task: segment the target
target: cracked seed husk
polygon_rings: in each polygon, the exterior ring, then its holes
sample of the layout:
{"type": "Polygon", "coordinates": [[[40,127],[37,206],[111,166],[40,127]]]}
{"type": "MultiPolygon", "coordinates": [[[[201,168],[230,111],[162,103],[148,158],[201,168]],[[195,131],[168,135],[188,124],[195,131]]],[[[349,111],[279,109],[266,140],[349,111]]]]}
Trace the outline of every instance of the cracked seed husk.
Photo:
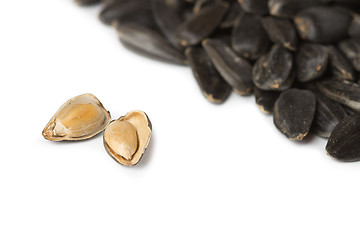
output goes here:
{"type": "Polygon", "coordinates": [[[93,94],[84,94],[73,98],[64,103],[61,107],[51,119],[44,129],[42,133],[45,139],[52,141],[72,141],[88,139],[103,131],[110,121],[110,113],[106,110],[98,99],[93,94]]]}
{"type": "Polygon", "coordinates": [[[123,116],[118,119],[111,122],[105,130],[103,138],[104,146],[109,155],[115,160],[119,163],[126,166],[132,166],[137,164],[141,159],[147,148],[150,141],[152,129],[151,123],[149,119],[145,113],[141,111],[132,111],[123,116]]]}

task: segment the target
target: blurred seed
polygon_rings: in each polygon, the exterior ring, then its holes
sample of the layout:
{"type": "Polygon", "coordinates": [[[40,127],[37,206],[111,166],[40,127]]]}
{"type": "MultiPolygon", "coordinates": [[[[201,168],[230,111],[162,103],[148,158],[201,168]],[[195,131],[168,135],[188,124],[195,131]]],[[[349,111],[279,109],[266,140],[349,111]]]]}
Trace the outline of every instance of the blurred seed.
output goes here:
{"type": "Polygon", "coordinates": [[[213,103],[223,103],[227,99],[233,89],[230,86],[222,77],[216,70],[206,53],[201,47],[190,47],[186,49],[185,53],[188,59],[194,75],[197,82],[202,92],[206,99],[213,103]]]}
{"type": "Polygon", "coordinates": [[[274,16],[289,18],[293,18],[298,12],[304,9],[329,2],[329,0],[269,0],[268,4],[269,6],[270,14],[274,16]]]}
{"type": "Polygon", "coordinates": [[[121,2],[128,1],[126,0],[101,0],[102,6],[104,7],[108,6],[112,4],[120,3],[121,2]]]}
{"type": "Polygon", "coordinates": [[[358,14],[354,14],[353,17],[353,19],[351,23],[349,28],[348,33],[351,37],[360,39],[360,15],[358,14]]]}
{"type": "Polygon", "coordinates": [[[218,2],[202,9],[201,9],[199,13],[193,16],[178,27],[175,32],[174,36],[182,46],[188,46],[195,45],[201,42],[205,38],[209,36],[218,26],[228,10],[229,4],[225,2],[218,2]]]}
{"type": "Polygon", "coordinates": [[[100,3],[100,0],[74,0],[75,3],[79,5],[90,5],[100,3]]]}
{"type": "Polygon", "coordinates": [[[343,41],[339,43],[339,47],[341,50],[345,55],[351,62],[353,67],[358,71],[360,71],[360,39],[356,39],[352,38],[353,39],[348,39],[343,41]]]}
{"type": "Polygon", "coordinates": [[[262,55],[268,52],[270,46],[270,42],[266,33],[261,23],[259,18],[255,15],[244,13],[242,13],[237,19],[233,28],[232,33],[232,48],[241,56],[245,58],[256,60],[262,55]]]}
{"type": "Polygon", "coordinates": [[[318,82],[317,81],[317,85],[320,91],[326,96],[331,99],[351,108],[352,109],[358,112],[360,112],[360,85],[351,81],[345,80],[333,79],[329,79],[331,80],[326,80],[318,82]]]}
{"type": "Polygon", "coordinates": [[[243,10],[247,12],[262,15],[267,14],[269,10],[268,7],[268,0],[238,0],[243,10]]]}
{"type": "Polygon", "coordinates": [[[332,74],[336,77],[343,79],[351,80],[355,80],[355,75],[354,70],[351,65],[347,59],[336,47],[332,46],[326,46],[327,50],[329,54],[329,67],[332,74]]]}
{"type": "Polygon", "coordinates": [[[128,23],[120,26],[114,25],[118,32],[120,40],[125,47],[134,52],[154,59],[171,63],[176,64],[185,65],[187,62],[185,56],[174,48],[163,36],[156,32],[146,27],[139,24],[132,23],[128,23]]]}
{"type": "Polygon", "coordinates": [[[311,91],[295,89],[294,88],[285,91],[281,93],[275,104],[274,109],[274,122],[277,128],[291,140],[301,140],[306,137],[309,132],[315,114],[316,104],[316,99],[314,95],[311,91]]]}
{"type": "Polygon", "coordinates": [[[235,1],[231,2],[230,1],[230,6],[228,11],[226,15],[223,19],[219,26],[221,29],[229,28],[233,27],[238,16],[241,14],[242,10],[239,4],[235,1]]]}
{"type": "Polygon", "coordinates": [[[266,114],[269,114],[274,111],[273,110],[274,105],[280,94],[280,92],[276,91],[264,91],[256,87],[254,89],[254,93],[257,106],[259,107],[262,112],[266,114]]]}
{"type": "Polygon", "coordinates": [[[225,29],[218,28],[213,34],[211,34],[209,38],[215,40],[219,40],[226,44],[227,46],[231,47],[231,33],[232,29],[231,28],[225,29]]]}
{"type": "Polygon", "coordinates": [[[356,111],[344,105],[341,105],[346,112],[348,116],[349,115],[358,114],[356,111]]]}
{"type": "Polygon", "coordinates": [[[352,162],[360,160],[360,137],[359,139],[360,133],[360,117],[358,114],[354,114],[347,117],[342,121],[338,124],[330,136],[328,142],[326,146],[326,150],[329,155],[334,158],[340,161],[347,162],[352,162]]]}
{"type": "Polygon", "coordinates": [[[347,34],[347,30],[350,24],[351,20],[351,16],[348,11],[346,11],[343,9],[334,7],[326,6],[317,6],[306,9],[302,11],[295,17],[294,21],[298,31],[302,39],[314,42],[321,43],[334,43],[346,38],[347,34]]]}
{"type": "Polygon", "coordinates": [[[295,67],[296,65],[296,76],[298,81],[303,82],[307,82],[316,79],[320,77],[324,74],[327,67],[328,61],[328,52],[326,48],[321,45],[309,43],[305,43],[300,46],[296,56],[295,67]]]}
{"type": "Polygon", "coordinates": [[[293,24],[290,20],[286,19],[282,19],[270,16],[269,17],[265,17],[261,19],[262,24],[272,42],[277,43],[290,50],[295,51],[297,47],[297,37],[295,28],[293,24]]]}
{"type": "Polygon", "coordinates": [[[141,16],[144,12],[148,12],[150,9],[150,5],[151,1],[147,0],[123,0],[121,1],[116,1],[113,3],[108,5],[100,12],[99,17],[102,22],[109,25],[115,20],[123,19],[126,18],[141,18],[141,16]]]}
{"type": "Polygon", "coordinates": [[[358,0],[332,0],[334,3],[346,6],[346,7],[355,8],[359,8],[360,6],[360,1],[358,0]]]}
{"type": "Polygon", "coordinates": [[[203,8],[215,3],[215,2],[219,2],[222,0],[196,0],[194,4],[193,11],[194,14],[198,14],[199,13],[202,8],[203,10],[203,8]]]}
{"type": "Polygon", "coordinates": [[[252,73],[253,79],[255,86],[262,90],[271,90],[282,91],[290,88],[294,80],[293,65],[293,57],[291,52],[284,48],[278,45],[274,45],[268,54],[263,56],[258,59],[254,66],[252,73]]]}
{"type": "Polygon", "coordinates": [[[153,0],[152,3],[152,11],[154,18],[154,19],[162,33],[164,34],[173,46],[180,50],[182,47],[174,37],[174,33],[175,31],[179,26],[182,22],[180,15],[178,13],[175,8],[171,5],[171,1],[169,4],[167,0],[153,0]]]}
{"type": "Polygon", "coordinates": [[[253,87],[251,71],[252,67],[247,61],[236,55],[234,51],[222,41],[218,40],[209,39],[205,39],[202,43],[202,45],[217,70],[227,82],[238,94],[243,95],[250,95],[253,91],[253,87]]]}

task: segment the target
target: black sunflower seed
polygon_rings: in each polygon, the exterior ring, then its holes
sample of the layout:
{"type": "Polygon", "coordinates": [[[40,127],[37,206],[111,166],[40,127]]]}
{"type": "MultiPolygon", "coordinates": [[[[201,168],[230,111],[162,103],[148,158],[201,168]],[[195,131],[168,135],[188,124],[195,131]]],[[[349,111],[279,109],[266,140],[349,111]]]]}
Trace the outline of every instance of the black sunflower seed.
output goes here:
{"type": "Polygon", "coordinates": [[[358,14],[354,14],[353,19],[351,23],[349,28],[348,33],[351,37],[360,39],[360,15],[358,14]]]}
{"type": "Polygon", "coordinates": [[[274,105],[281,92],[275,91],[264,91],[256,87],[254,89],[254,93],[257,106],[259,107],[262,112],[268,114],[272,112],[273,110],[274,105]]]}
{"type": "Polygon", "coordinates": [[[183,46],[188,46],[195,45],[201,42],[205,38],[209,36],[218,26],[228,10],[229,4],[225,2],[218,2],[200,10],[200,12],[187,20],[177,28],[174,34],[175,39],[183,46]]]}
{"type": "Polygon", "coordinates": [[[348,39],[343,41],[339,43],[339,47],[341,50],[345,55],[351,62],[354,68],[358,71],[360,71],[360,39],[351,38],[353,39],[348,39]]]}
{"type": "Polygon", "coordinates": [[[177,28],[179,27],[182,22],[182,20],[176,9],[167,0],[153,0],[152,3],[152,11],[154,18],[155,21],[157,25],[161,31],[167,38],[173,46],[180,50],[182,49],[182,47],[174,37],[174,33],[177,28]]]}
{"type": "Polygon", "coordinates": [[[235,1],[231,2],[230,1],[230,6],[228,11],[226,15],[222,21],[219,26],[219,28],[226,29],[224,28],[229,28],[233,27],[238,16],[239,16],[242,11],[242,10],[239,4],[235,1]]]}
{"type": "Polygon", "coordinates": [[[348,115],[344,108],[338,103],[328,98],[318,91],[316,91],[315,94],[317,100],[317,104],[315,116],[313,121],[312,130],[314,133],[321,137],[328,138],[336,126],[340,122],[348,115]]]}
{"type": "Polygon", "coordinates": [[[351,21],[351,16],[348,11],[341,8],[332,7],[328,6],[317,6],[315,7],[308,8],[302,11],[295,17],[294,21],[298,31],[302,39],[314,42],[321,43],[335,43],[347,37],[347,31],[351,21]]]}
{"type": "Polygon", "coordinates": [[[326,48],[319,44],[305,43],[300,46],[296,56],[295,64],[296,68],[296,77],[298,81],[303,82],[307,82],[316,79],[320,77],[324,74],[327,67],[328,61],[328,52],[326,48]]]}
{"type": "Polygon", "coordinates": [[[258,14],[263,15],[267,13],[268,13],[268,0],[238,0],[243,10],[250,13],[258,14]]]}
{"type": "Polygon", "coordinates": [[[337,77],[342,79],[355,80],[355,74],[351,64],[350,63],[347,59],[336,47],[332,46],[327,46],[327,50],[329,54],[329,68],[333,76],[337,77]]]}
{"type": "Polygon", "coordinates": [[[358,114],[354,114],[347,117],[342,121],[338,124],[330,136],[328,142],[326,146],[326,150],[329,155],[334,158],[340,161],[349,162],[360,161],[360,117],[358,114]]]}
{"type": "Polygon", "coordinates": [[[188,59],[194,75],[197,82],[199,86],[201,91],[208,101],[215,103],[223,103],[227,99],[230,94],[232,90],[231,86],[227,84],[227,83],[216,70],[206,53],[201,47],[190,47],[186,49],[185,53],[188,59]]]}
{"type": "Polygon", "coordinates": [[[360,112],[360,85],[351,81],[346,80],[334,79],[329,79],[331,80],[326,80],[318,82],[317,81],[317,86],[322,93],[329,98],[342,104],[358,112],[360,112]]]}
{"type": "Polygon", "coordinates": [[[143,13],[149,11],[150,9],[150,5],[151,1],[147,0],[124,0],[120,1],[116,1],[113,3],[108,5],[100,12],[99,17],[102,22],[109,25],[110,24],[115,20],[123,19],[126,18],[130,18],[130,19],[139,17],[140,18],[143,13]]]}
{"type": "Polygon", "coordinates": [[[133,51],[137,53],[154,59],[176,64],[184,65],[187,62],[185,56],[174,48],[163,36],[149,28],[145,26],[139,24],[133,23],[127,23],[119,26],[115,26],[119,34],[120,41],[122,42],[124,46],[133,51]]]}
{"type": "Polygon", "coordinates": [[[286,19],[282,19],[270,16],[271,17],[265,17],[261,19],[262,24],[272,42],[277,43],[289,49],[290,50],[295,51],[297,47],[297,37],[295,28],[293,24],[290,20],[286,19]]]}
{"type": "Polygon", "coordinates": [[[284,48],[278,45],[274,45],[268,54],[263,56],[258,59],[254,66],[252,73],[253,79],[255,86],[263,90],[271,90],[282,91],[290,88],[294,80],[293,65],[293,57],[291,52],[284,48]]]}
{"type": "Polygon", "coordinates": [[[304,9],[314,6],[329,2],[329,0],[269,0],[268,4],[269,6],[270,14],[274,16],[289,18],[293,18],[298,12],[304,9]]]}
{"type": "Polygon", "coordinates": [[[120,2],[126,1],[128,0],[101,0],[102,5],[105,7],[110,5],[113,4],[120,2]]]}
{"type": "Polygon", "coordinates": [[[222,0],[196,0],[194,4],[193,11],[194,14],[198,14],[202,8],[203,8],[210,5],[216,3],[214,2],[218,2],[222,0]]]}
{"type": "Polygon", "coordinates": [[[333,0],[333,2],[337,4],[347,6],[345,7],[355,8],[359,8],[360,6],[360,1],[356,0],[333,0]]]}
{"type": "Polygon", "coordinates": [[[242,13],[237,19],[233,28],[232,33],[232,48],[242,57],[255,60],[259,58],[263,54],[267,53],[270,47],[270,42],[264,29],[261,23],[260,18],[255,15],[250,14],[246,13],[242,13]]]}
{"type": "Polygon", "coordinates": [[[100,3],[100,0],[74,0],[75,3],[81,5],[90,5],[100,3]]]}
{"type": "Polygon", "coordinates": [[[314,95],[311,91],[305,90],[294,89],[290,89],[281,93],[275,104],[274,109],[274,122],[277,128],[291,140],[301,140],[306,137],[309,132],[315,114],[316,104],[316,99],[314,95]]]}
{"type": "Polygon", "coordinates": [[[251,71],[252,67],[247,61],[240,57],[236,55],[234,51],[222,41],[210,39],[206,39],[201,43],[215,67],[229,85],[231,85],[236,92],[241,95],[250,95],[253,91],[253,85],[251,71]]]}

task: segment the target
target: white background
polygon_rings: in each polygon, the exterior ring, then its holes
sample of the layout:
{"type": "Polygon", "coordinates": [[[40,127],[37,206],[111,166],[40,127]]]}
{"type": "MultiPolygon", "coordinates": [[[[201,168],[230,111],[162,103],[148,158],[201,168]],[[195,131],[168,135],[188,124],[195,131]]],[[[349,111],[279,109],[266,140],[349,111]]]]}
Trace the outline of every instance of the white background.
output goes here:
{"type": "Polygon", "coordinates": [[[118,41],[115,31],[99,22],[97,18],[99,7],[80,8],[68,0],[2,1],[0,19],[1,139],[0,154],[0,240],[19,239],[53,240],[62,239],[123,239],[132,240],[155,239],[159,240],[240,239],[253,240],[360,239],[360,163],[341,163],[326,156],[324,148],[327,141],[314,136],[304,143],[290,142],[273,127],[272,117],[262,114],[255,104],[253,97],[240,97],[233,93],[226,103],[219,106],[208,103],[201,94],[189,68],[160,63],[138,56],[125,50],[118,41]],[[148,114],[153,124],[153,137],[145,157],[140,164],[132,168],[121,166],[109,157],[103,148],[101,135],[88,141],[73,143],[53,143],[42,138],[41,131],[51,117],[66,100],[83,93],[91,93],[97,96],[116,119],[131,110],[140,109],[148,114]]]}

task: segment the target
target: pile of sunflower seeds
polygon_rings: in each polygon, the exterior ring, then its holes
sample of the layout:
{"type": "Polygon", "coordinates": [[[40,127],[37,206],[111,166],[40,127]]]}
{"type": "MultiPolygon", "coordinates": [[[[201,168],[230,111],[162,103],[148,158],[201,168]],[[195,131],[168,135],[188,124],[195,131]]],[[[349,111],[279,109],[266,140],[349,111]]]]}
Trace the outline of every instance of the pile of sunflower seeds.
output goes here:
{"type": "Polygon", "coordinates": [[[117,30],[121,43],[130,50],[142,55],[158,60],[181,65],[190,65],[202,93],[210,102],[219,104],[224,102],[233,90],[240,95],[249,95],[254,93],[257,104],[264,113],[273,113],[275,126],[291,140],[303,140],[310,132],[329,139],[326,150],[329,155],[341,161],[360,161],[360,84],[360,0],[164,0],[74,0],[81,5],[101,3],[103,7],[99,17],[104,24],[111,25],[117,30]]]}

